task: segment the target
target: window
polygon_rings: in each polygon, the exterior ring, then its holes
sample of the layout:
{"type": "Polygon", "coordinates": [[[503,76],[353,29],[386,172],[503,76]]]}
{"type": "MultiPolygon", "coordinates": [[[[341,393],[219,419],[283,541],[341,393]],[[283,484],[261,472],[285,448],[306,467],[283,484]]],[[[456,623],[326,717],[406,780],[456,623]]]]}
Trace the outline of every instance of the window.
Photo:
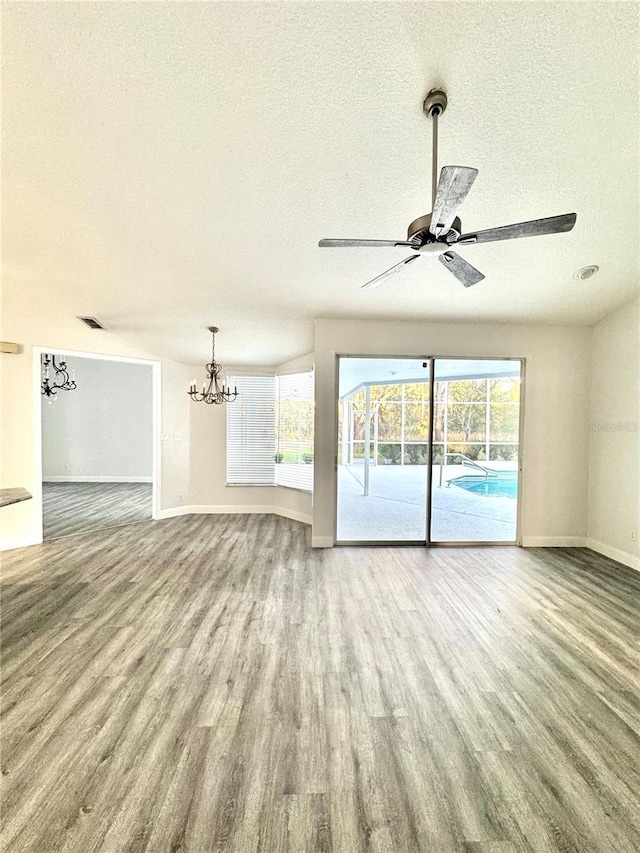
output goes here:
{"type": "Polygon", "coordinates": [[[311,491],[313,484],[313,430],[314,408],[313,371],[279,376],[267,375],[228,375],[228,386],[237,385],[238,398],[227,406],[227,485],[268,486],[276,485],[311,491]]]}
{"type": "Polygon", "coordinates": [[[238,396],[234,402],[227,404],[227,483],[231,485],[247,485],[270,486],[275,484],[274,440],[276,419],[275,404],[276,377],[272,375],[239,375],[228,375],[228,387],[237,386],[238,396]]]}
{"type": "Polygon", "coordinates": [[[277,430],[275,478],[277,485],[312,491],[313,483],[314,392],[313,381],[313,371],[277,376],[277,430]]]}

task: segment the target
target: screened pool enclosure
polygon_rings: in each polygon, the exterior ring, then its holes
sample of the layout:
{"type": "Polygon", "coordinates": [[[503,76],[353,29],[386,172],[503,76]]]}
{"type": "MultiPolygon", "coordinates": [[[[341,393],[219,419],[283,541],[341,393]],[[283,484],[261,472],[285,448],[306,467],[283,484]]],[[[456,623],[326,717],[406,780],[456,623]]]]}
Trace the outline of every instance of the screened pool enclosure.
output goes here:
{"type": "Polygon", "coordinates": [[[340,362],[338,429],[338,497],[337,540],[342,541],[483,541],[510,542],[516,539],[521,377],[520,360],[418,359],[341,357],[340,362]]]}

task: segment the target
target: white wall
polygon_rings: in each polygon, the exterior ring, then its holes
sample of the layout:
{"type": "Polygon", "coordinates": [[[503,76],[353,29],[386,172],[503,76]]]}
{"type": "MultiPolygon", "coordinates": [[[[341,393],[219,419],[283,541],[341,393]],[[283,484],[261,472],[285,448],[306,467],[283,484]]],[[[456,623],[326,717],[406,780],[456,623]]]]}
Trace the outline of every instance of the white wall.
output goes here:
{"type": "Polygon", "coordinates": [[[498,325],[317,320],[315,325],[316,414],[315,425],[315,469],[313,523],[313,544],[319,548],[333,545],[335,510],[335,435],[336,355],[374,355],[502,357],[526,358],[521,531],[523,545],[583,545],[586,538],[590,387],[590,328],[498,325]]]}
{"type": "Polygon", "coordinates": [[[188,393],[188,384],[192,375],[191,368],[178,362],[163,360],[161,366],[162,375],[160,445],[162,494],[161,511],[162,515],[169,515],[185,511],[189,503],[190,481],[190,409],[191,403],[188,393]]]}
{"type": "MultiPolygon", "coordinates": [[[[280,487],[226,486],[226,406],[234,403],[217,406],[191,402],[191,433],[190,437],[191,457],[190,484],[190,502],[192,511],[206,513],[242,512],[271,512],[293,518],[307,523],[311,523],[312,499],[310,494],[296,490],[280,487]]],[[[313,355],[306,355],[275,368],[238,368],[237,372],[252,373],[305,371],[311,369],[313,362],[313,355]]],[[[196,378],[202,374],[202,366],[190,368],[196,378]]],[[[233,373],[236,368],[228,368],[228,372],[233,373]]]]}
{"type": "MultiPolygon", "coordinates": [[[[76,390],[58,391],[54,398],[42,397],[42,452],[43,481],[108,481],[151,482],[153,473],[153,400],[152,367],[148,365],[90,358],[66,357],[68,372],[75,371],[76,390]]],[[[55,381],[54,370],[50,367],[51,378],[55,381]]],[[[58,364],[63,357],[57,356],[58,364]]]]}
{"type": "MultiPolygon", "coordinates": [[[[36,470],[36,444],[40,431],[36,426],[40,403],[34,392],[34,347],[42,347],[48,351],[65,350],[151,360],[154,355],[129,346],[115,333],[107,330],[93,331],[69,314],[44,313],[37,305],[31,315],[28,304],[19,310],[14,304],[9,311],[5,303],[2,319],[1,339],[21,344],[20,354],[2,354],[2,445],[0,479],[2,487],[23,486],[37,497],[40,487],[40,472],[36,470]]],[[[155,439],[160,450],[161,473],[159,487],[161,514],[174,512],[188,503],[189,477],[189,400],[186,392],[190,376],[189,366],[166,360],[159,360],[161,372],[160,405],[160,432],[171,436],[171,440],[161,441],[161,435],[156,434],[155,439]],[[173,441],[174,434],[182,434],[183,440],[173,441]]],[[[41,501],[36,499],[3,508],[0,515],[1,549],[40,542],[42,526],[41,501]]]]}
{"type": "MultiPolygon", "coordinates": [[[[525,357],[526,365],[522,538],[524,545],[589,544],[637,566],[639,545],[629,539],[629,530],[638,529],[639,436],[627,430],[591,431],[590,423],[639,422],[639,309],[637,301],[609,316],[593,328],[316,320],[316,429],[313,543],[322,547],[333,543],[334,493],[335,355],[488,356],[525,357]]],[[[306,520],[312,512],[310,495],[281,488],[226,487],[226,408],[192,403],[185,392],[190,378],[202,370],[166,360],[161,362],[161,435],[156,435],[161,461],[161,506],[165,514],[186,511],[190,504],[196,511],[279,511],[306,520]]],[[[72,318],[31,316],[14,312],[3,318],[2,339],[20,343],[24,349],[17,355],[2,355],[2,485],[36,489],[34,435],[33,346],[153,360],[153,355],[130,347],[110,331],[93,332],[72,318]]],[[[4,508],[0,517],[4,547],[36,541],[41,518],[40,507],[32,501],[4,508]]],[[[308,357],[288,365],[305,370],[308,357]]]]}
{"type": "Polygon", "coordinates": [[[640,434],[640,298],[607,316],[592,329],[591,427],[589,451],[588,517],[588,546],[635,568],[640,569],[640,434]],[[632,530],[636,535],[636,541],[631,540],[632,530]]]}

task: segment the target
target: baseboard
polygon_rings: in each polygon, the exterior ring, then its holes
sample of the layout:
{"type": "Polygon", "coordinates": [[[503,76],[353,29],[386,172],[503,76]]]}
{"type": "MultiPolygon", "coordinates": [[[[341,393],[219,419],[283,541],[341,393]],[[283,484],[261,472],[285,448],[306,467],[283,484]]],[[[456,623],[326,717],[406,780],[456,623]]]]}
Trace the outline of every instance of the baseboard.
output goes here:
{"type": "Polygon", "coordinates": [[[331,548],[334,546],[334,542],[333,537],[329,536],[312,536],[312,541],[311,543],[313,548],[331,548]]]}
{"type": "Polygon", "coordinates": [[[42,540],[39,538],[32,535],[25,535],[25,536],[9,538],[0,540],[0,552],[3,552],[35,545],[42,544],[42,540]]]}
{"type": "Polygon", "coordinates": [[[306,524],[311,525],[312,521],[311,515],[292,509],[277,507],[272,507],[271,512],[280,516],[301,522],[306,524]]]}
{"type": "Polygon", "coordinates": [[[195,514],[273,514],[273,507],[270,503],[269,505],[190,505],[189,512],[195,514]]]}
{"type": "Polygon", "coordinates": [[[161,520],[190,514],[191,508],[187,506],[180,506],[178,507],[168,508],[159,510],[155,517],[155,520],[161,520]]]}
{"type": "Polygon", "coordinates": [[[523,537],[522,542],[522,546],[531,548],[538,547],[586,547],[586,539],[583,537],[523,537]]]}
{"type": "Polygon", "coordinates": [[[613,560],[637,571],[640,571],[640,557],[601,542],[588,538],[586,540],[586,547],[613,560]]]}
{"type": "Polygon", "coordinates": [[[193,505],[189,507],[189,512],[193,514],[274,514],[304,523],[311,524],[311,517],[307,514],[290,509],[278,507],[277,508],[270,504],[266,505],[193,505]]]}
{"type": "Polygon", "coordinates": [[[89,483],[153,483],[153,477],[137,476],[47,476],[43,477],[43,482],[48,483],[64,483],[68,482],[89,483]]]}

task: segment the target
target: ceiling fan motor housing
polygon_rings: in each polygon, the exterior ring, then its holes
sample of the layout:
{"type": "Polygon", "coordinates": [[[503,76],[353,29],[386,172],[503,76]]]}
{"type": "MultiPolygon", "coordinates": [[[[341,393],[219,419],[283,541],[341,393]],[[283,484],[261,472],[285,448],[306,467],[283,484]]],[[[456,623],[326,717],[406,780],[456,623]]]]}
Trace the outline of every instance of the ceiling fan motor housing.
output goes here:
{"type": "Polygon", "coordinates": [[[418,218],[411,223],[408,228],[408,240],[415,243],[420,246],[438,241],[439,242],[453,243],[457,241],[462,232],[461,220],[456,216],[448,232],[437,238],[430,232],[431,218],[431,213],[418,218]]]}

